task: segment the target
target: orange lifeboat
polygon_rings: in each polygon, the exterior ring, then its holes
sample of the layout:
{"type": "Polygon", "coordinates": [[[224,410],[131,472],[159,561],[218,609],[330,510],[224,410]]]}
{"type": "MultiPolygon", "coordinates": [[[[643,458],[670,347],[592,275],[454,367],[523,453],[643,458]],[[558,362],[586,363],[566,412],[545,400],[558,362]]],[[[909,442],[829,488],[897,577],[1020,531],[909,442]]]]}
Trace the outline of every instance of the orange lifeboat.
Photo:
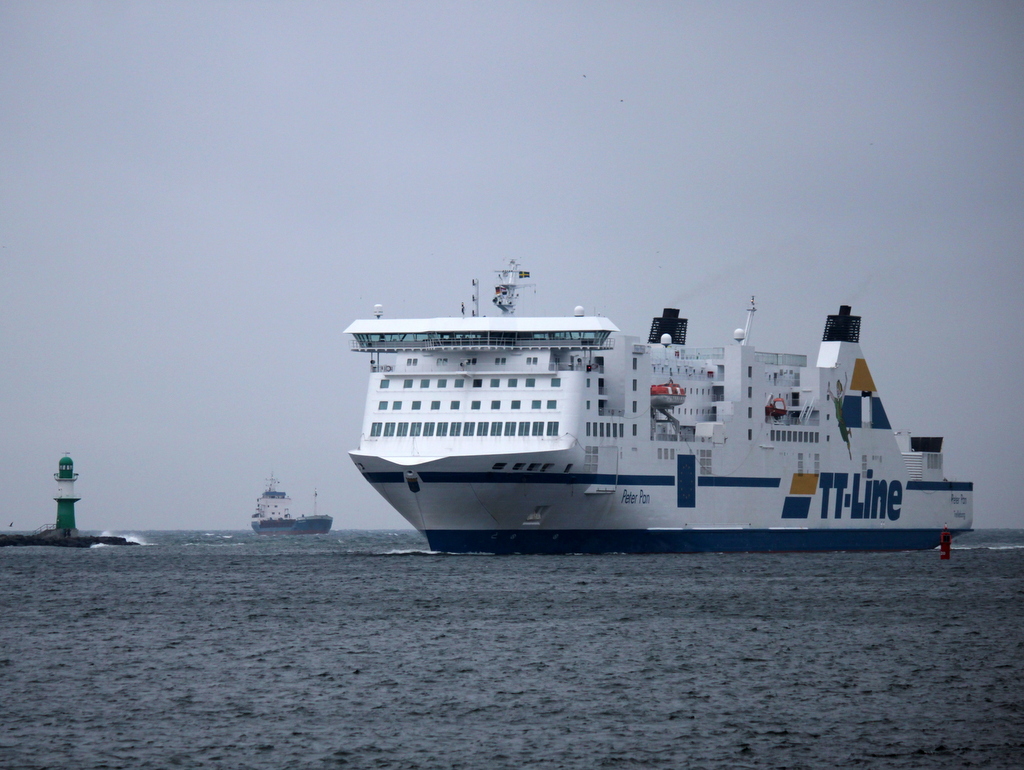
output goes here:
{"type": "Polygon", "coordinates": [[[785,400],[780,397],[774,398],[765,406],[765,414],[769,417],[784,417],[787,413],[787,408],[785,400]]]}
{"type": "Polygon", "coordinates": [[[679,385],[674,383],[670,380],[668,383],[651,386],[651,404],[653,407],[660,408],[676,406],[683,404],[685,400],[685,388],[679,385]]]}

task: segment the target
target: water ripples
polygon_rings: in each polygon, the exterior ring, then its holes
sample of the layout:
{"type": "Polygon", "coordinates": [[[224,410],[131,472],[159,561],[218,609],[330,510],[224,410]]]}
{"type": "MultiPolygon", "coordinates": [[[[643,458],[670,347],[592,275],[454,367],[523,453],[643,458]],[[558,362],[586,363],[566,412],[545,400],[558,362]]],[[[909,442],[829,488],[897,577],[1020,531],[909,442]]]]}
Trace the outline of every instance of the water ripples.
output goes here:
{"type": "Polygon", "coordinates": [[[965,542],[946,563],[936,553],[537,557],[446,556],[426,553],[416,533],[342,533],[328,538],[275,540],[238,533],[140,533],[150,547],[95,550],[29,548],[0,551],[4,590],[0,628],[0,766],[19,768],[438,768],[818,767],[832,765],[878,768],[1017,767],[1024,748],[1024,553],[1021,533],[965,542]]]}

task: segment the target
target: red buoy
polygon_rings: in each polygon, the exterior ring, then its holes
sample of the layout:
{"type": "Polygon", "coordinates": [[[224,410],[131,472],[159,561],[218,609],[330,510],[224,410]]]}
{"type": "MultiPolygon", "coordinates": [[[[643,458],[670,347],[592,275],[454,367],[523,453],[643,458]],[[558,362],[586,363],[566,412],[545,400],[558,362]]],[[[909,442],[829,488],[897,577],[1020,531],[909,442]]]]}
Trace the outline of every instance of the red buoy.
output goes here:
{"type": "Polygon", "coordinates": [[[946,526],[940,534],[940,548],[941,554],[940,559],[946,560],[950,559],[951,551],[951,545],[952,537],[946,526]]]}

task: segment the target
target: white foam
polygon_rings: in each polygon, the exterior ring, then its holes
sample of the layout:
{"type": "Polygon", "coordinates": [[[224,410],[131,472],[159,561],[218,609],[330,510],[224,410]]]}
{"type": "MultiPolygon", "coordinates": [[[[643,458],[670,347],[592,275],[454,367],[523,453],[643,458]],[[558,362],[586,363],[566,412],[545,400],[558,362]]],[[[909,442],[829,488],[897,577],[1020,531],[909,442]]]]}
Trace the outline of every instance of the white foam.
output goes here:
{"type": "Polygon", "coordinates": [[[133,534],[124,534],[120,535],[110,531],[103,531],[100,536],[107,537],[122,537],[129,542],[141,545],[154,545],[146,541],[139,535],[133,534]]]}

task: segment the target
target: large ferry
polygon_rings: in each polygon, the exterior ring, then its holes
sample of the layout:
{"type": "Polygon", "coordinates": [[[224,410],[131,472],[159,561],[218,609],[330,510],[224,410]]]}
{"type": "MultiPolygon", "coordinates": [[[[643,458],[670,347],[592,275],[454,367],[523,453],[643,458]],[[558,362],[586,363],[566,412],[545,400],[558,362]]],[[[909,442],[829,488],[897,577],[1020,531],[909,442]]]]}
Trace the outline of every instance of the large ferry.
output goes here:
{"type": "Polygon", "coordinates": [[[376,317],[351,323],[352,350],[368,354],[371,372],[360,444],[350,455],[367,481],[410,523],[425,534],[432,550],[448,552],[543,553],[872,550],[930,549],[938,546],[944,527],[955,536],[972,528],[973,483],[945,478],[941,439],[894,431],[859,341],[861,319],[846,305],[827,318],[817,357],[761,351],[748,344],[755,307],[752,297],[745,327],[725,347],[687,347],[687,319],[670,307],[654,318],[647,338],[625,335],[608,319],[576,309],[572,317],[515,317],[520,280],[530,276],[513,262],[499,276],[493,301],[501,315],[397,320],[376,317]]]}
{"type": "Polygon", "coordinates": [[[277,489],[278,480],[272,477],[267,482],[267,488],[257,502],[256,512],[252,516],[252,529],[259,534],[325,534],[330,531],[333,521],[331,516],[316,513],[316,493],[314,493],[313,515],[293,518],[290,510],[291,500],[284,492],[277,489]]]}

